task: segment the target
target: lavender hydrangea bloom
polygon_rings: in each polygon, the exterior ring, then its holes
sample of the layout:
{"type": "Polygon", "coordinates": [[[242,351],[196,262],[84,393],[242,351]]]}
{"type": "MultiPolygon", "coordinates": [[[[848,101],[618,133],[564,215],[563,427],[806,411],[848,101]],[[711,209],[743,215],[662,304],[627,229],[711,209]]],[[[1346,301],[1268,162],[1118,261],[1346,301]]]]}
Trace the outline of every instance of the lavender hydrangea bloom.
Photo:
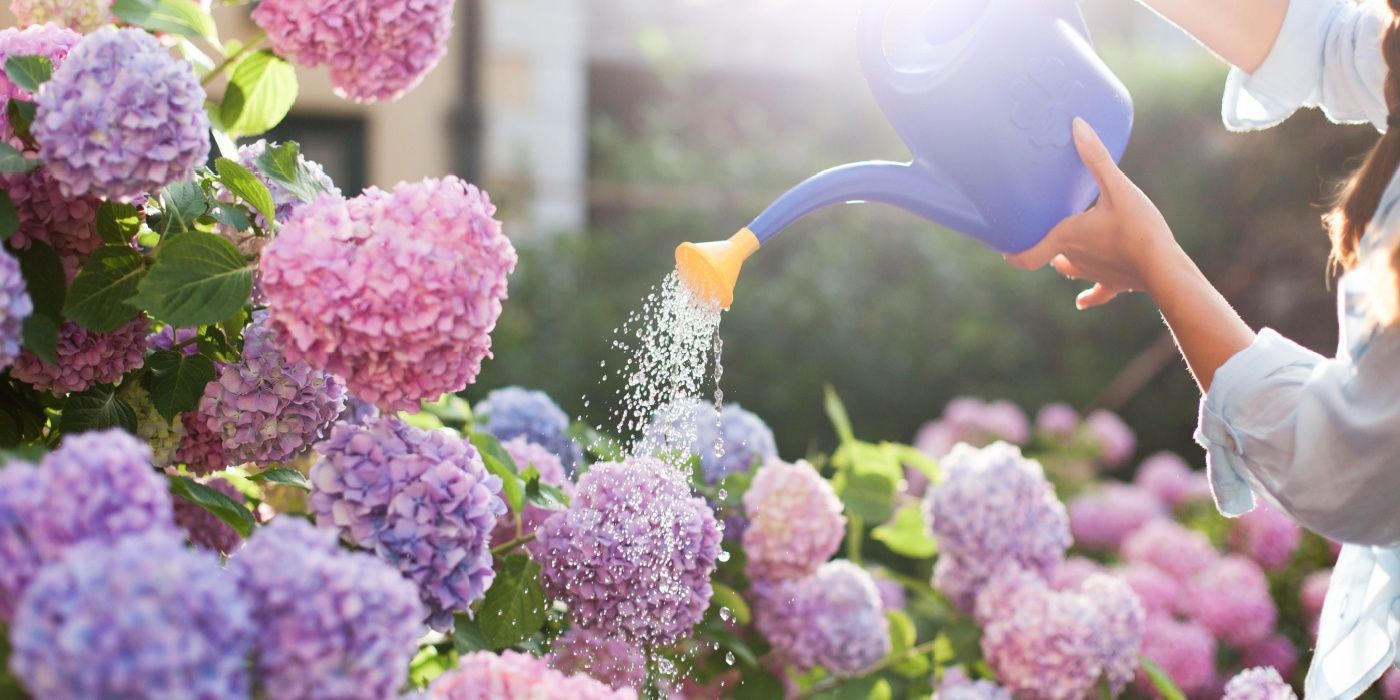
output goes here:
{"type": "Polygon", "coordinates": [[[470,604],[484,595],[494,578],[488,540],[493,524],[507,508],[498,495],[503,487],[499,478],[488,474],[476,449],[460,436],[443,430],[429,431],[409,426],[398,417],[373,417],[359,425],[339,423],[316,449],[321,456],[311,470],[312,492],[308,506],[320,526],[337,528],[349,542],[373,551],[417,584],[429,614],[428,623],[436,629],[450,629],[453,612],[466,612],[470,604]]]}
{"type": "Polygon", "coordinates": [[[836,560],[825,564],[807,578],[770,583],[762,582],[755,586],[755,625],[785,662],[800,670],[821,666],[837,677],[854,677],[866,673],[890,651],[891,642],[883,607],[873,576],[850,561],[836,560]]]}
{"type": "Polygon", "coordinates": [[[118,538],[155,529],[173,529],[172,507],[167,482],[152,469],[149,448],[121,430],[113,429],[65,436],[61,447],[44,458],[40,465],[10,464],[0,471],[0,556],[7,566],[0,567],[0,619],[9,619],[16,603],[41,566],[57,561],[72,545],[87,540],[109,542],[118,538]]]}
{"type": "MultiPolygon", "coordinates": [[[[521,472],[532,466],[539,473],[541,483],[559,487],[567,495],[572,496],[573,488],[558,457],[544,447],[528,441],[525,437],[521,436],[503,442],[502,447],[521,472]]],[[[508,511],[499,517],[491,534],[491,542],[504,543],[523,535],[534,533],[538,527],[554,512],[526,502],[520,515],[520,530],[517,534],[514,514],[508,511]]],[[[533,551],[537,543],[531,542],[525,546],[533,551]]]]}
{"type": "MultiPolygon", "coordinates": [[[[1150,617],[1144,630],[1142,654],[1162,669],[1183,692],[1190,696],[1198,696],[1215,682],[1216,641],[1209,631],[1193,621],[1179,621],[1163,614],[1150,617]]],[[[1158,697],[1155,687],[1145,672],[1139,671],[1134,684],[1138,690],[1152,697],[1158,697]]]]}
{"type": "Polygon", "coordinates": [[[647,657],[639,647],[625,640],[611,638],[580,627],[574,627],[551,643],[551,652],[545,657],[551,667],[566,674],[585,674],[615,689],[631,688],[640,690],[646,682],[647,657]]]}
{"type": "Polygon", "coordinates": [[[1241,647],[1260,641],[1273,632],[1277,618],[1277,609],[1271,597],[1267,579],[1261,568],[1253,561],[1237,555],[1227,555],[1214,565],[1198,574],[1188,583],[1179,605],[1181,611],[1197,621],[1223,641],[1241,647]]]}
{"type": "Polygon", "coordinates": [[[284,461],[303,453],[322,436],[344,409],[346,391],[340,379],[326,372],[316,370],[308,362],[290,359],[272,330],[265,314],[259,312],[245,331],[241,361],[223,366],[217,379],[207,385],[199,407],[211,431],[221,437],[226,455],[236,461],[263,464],[284,461]]]}
{"type": "Polygon", "coordinates": [[[731,473],[749,471],[756,463],[777,456],[777,446],[772,431],[760,417],[735,403],[726,404],[717,412],[712,402],[693,399],[687,405],[675,407],[677,418],[667,421],[660,412],[648,430],[655,436],[654,443],[700,456],[702,470],[706,483],[714,486],[731,473]],[[680,435],[688,432],[693,425],[695,435],[680,435]],[[689,444],[671,444],[685,439],[689,444]],[[678,431],[676,425],[682,425],[686,428],[678,431]]]}
{"type": "Polygon", "coordinates": [[[546,393],[517,386],[508,386],[491,391],[486,398],[474,407],[474,413],[483,430],[503,442],[518,437],[524,437],[531,442],[543,446],[558,457],[571,476],[581,458],[581,446],[567,434],[570,423],[567,415],[546,393]]]}
{"type": "Polygon", "coordinates": [[[508,649],[499,655],[483,651],[462,655],[457,668],[444,674],[431,684],[426,694],[427,700],[489,700],[537,698],[544,700],[636,700],[638,694],[630,688],[614,689],[586,675],[567,675],[549,667],[544,660],[508,649]]]}
{"type": "Polygon", "coordinates": [[[156,408],[149,392],[136,381],[126,381],[118,388],[116,395],[131,408],[136,418],[137,436],[146,442],[152,452],[152,462],[154,466],[163,468],[175,461],[177,451],[184,438],[184,422],[167,422],[156,408]]]}
{"type": "Polygon", "coordinates": [[[547,594],[567,602],[575,625],[608,632],[641,644],[666,645],[684,636],[700,620],[713,592],[709,581],[716,565],[721,537],[720,528],[704,499],[692,496],[683,474],[654,458],[630,458],[621,463],[597,463],[579,479],[570,508],[553,514],[538,530],[537,558],[542,566],[542,581],[547,594]]]}
{"type": "Polygon", "coordinates": [[[10,667],[31,693],[47,700],[87,700],[93,698],[176,697],[239,700],[247,698],[250,691],[246,660],[252,649],[253,631],[248,607],[232,576],[220,568],[216,555],[186,548],[181,538],[164,528],[112,542],[91,541],[74,547],[61,561],[42,570],[20,603],[10,633],[13,650],[10,667]]]}
{"type": "Polygon", "coordinates": [[[112,19],[111,6],[113,0],[11,0],[10,9],[19,25],[38,25],[53,23],[84,33],[91,32],[112,19]]]}
{"type": "Polygon", "coordinates": [[[7,252],[0,248],[0,371],[8,367],[19,357],[21,346],[22,323],[33,312],[33,306],[17,260],[7,252]]]}
{"type": "Polygon", "coordinates": [[[1095,550],[1116,550],[1126,537],[1150,521],[1167,515],[1164,507],[1154,495],[1139,487],[1117,482],[1106,482],[1097,489],[1080,494],[1068,503],[1071,532],[1075,543],[1085,548],[1095,550]]]}
{"type": "Polygon", "coordinates": [[[1037,431],[1054,438],[1063,439],[1074,437],[1080,426],[1081,418],[1078,412],[1070,405],[1063,403],[1053,403],[1042,407],[1037,413],[1035,423],[1037,431]]]}
{"type": "MultiPolygon", "coordinates": [[[[227,555],[231,554],[239,548],[243,541],[239,533],[221,519],[208,510],[184,498],[174,500],[174,523],[184,530],[191,544],[215,552],[227,555]]],[[[203,481],[202,483],[239,503],[243,503],[247,499],[229,482],[221,477],[203,481]]]]}
{"type": "Polygon", "coordinates": [[[805,459],[789,464],[773,457],[758,471],[743,498],[745,515],[750,519],[742,538],[747,574],[754,579],[778,580],[801,578],[814,573],[838,548],[845,532],[846,518],[842,513],[843,505],[828,482],[805,459]]]}
{"type": "Polygon", "coordinates": [[[1292,689],[1280,676],[1276,669],[1265,667],[1256,667],[1242,671],[1226,683],[1222,700],[1296,700],[1297,696],[1292,689]]]}
{"type": "Polygon", "coordinates": [[[84,38],[72,50],[37,97],[37,112],[32,127],[45,167],[67,197],[90,195],[128,201],[159,189],[184,176],[205,160],[209,151],[209,123],[203,106],[207,96],[188,62],[175,60],[152,34],[136,28],[119,29],[108,26],[84,38]]]}
{"type": "Polygon", "coordinates": [[[1013,562],[1048,576],[1059,563],[1071,542],[1068,516],[1037,462],[1022,457],[1019,449],[1002,442],[978,449],[964,444],[956,447],[943,461],[945,480],[926,494],[924,504],[926,517],[941,548],[932,583],[949,596],[962,611],[971,610],[978,589],[998,568],[1013,562]]]}
{"type": "Polygon", "coordinates": [[[1085,420],[1085,426],[1100,448],[1100,457],[1107,466],[1114,467],[1123,465],[1136,449],[1136,437],[1132,430],[1114,413],[1103,409],[1092,412],[1085,420]]]}
{"type": "Polygon", "coordinates": [[[421,400],[460,390],[476,379],[483,359],[490,355],[490,334],[498,318],[517,256],[494,216],[495,209],[488,197],[474,186],[452,176],[399,185],[390,193],[371,187],[360,196],[346,201],[327,194],[297,209],[261,255],[262,289],[268,300],[272,325],[284,342],[289,360],[307,360],[312,366],[345,378],[351,393],[386,410],[415,409],[421,400]]]}
{"type": "Polygon", "coordinates": [[[984,446],[996,441],[1024,444],[1030,437],[1029,421],[1019,407],[1008,401],[984,402],[978,399],[967,397],[953,399],[946,407],[940,420],[928,422],[920,430],[913,445],[935,459],[948,455],[957,443],[966,443],[976,446],[984,446]]]}
{"type": "Polygon", "coordinates": [[[1151,565],[1181,581],[1186,581],[1213,565],[1221,557],[1203,534],[1189,529],[1169,519],[1159,519],[1148,523],[1127,538],[1122,546],[1122,556],[1125,561],[1151,565]]]}
{"type": "Polygon", "coordinates": [[[1289,562],[1302,537],[1302,529],[1293,519],[1266,503],[1260,502],[1253,510],[1236,519],[1231,534],[1231,539],[1236,548],[1246,554],[1265,569],[1280,569],[1289,562]]]}
{"type": "Polygon", "coordinates": [[[337,547],[334,532],[281,516],[257,533],[229,566],[253,605],[251,615],[259,633],[254,669],[265,697],[316,700],[378,700],[391,697],[404,685],[425,614],[415,586],[391,566],[369,554],[349,552],[337,547]]]}
{"type": "Polygon", "coordinates": [[[1013,700],[1009,691],[994,682],[986,680],[972,680],[960,665],[945,670],[943,677],[933,696],[934,700],[1013,700]]]}
{"type": "Polygon", "coordinates": [[[1122,578],[1105,574],[1098,574],[1086,578],[1077,591],[1097,608],[1100,621],[1097,628],[1099,659],[1103,665],[1104,678],[1116,696],[1133,680],[1139,664],[1139,656],[1147,613],[1132,587],[1122,578]]]}
{"type": "Polygon", "coordinates": [[[1161,452],[1148,457],[1139,467],[1134,481],[1140,487],[1152,493],[1168,508],[1176,508],[1186,503],[1198,500],[1206,500],[1210,498],[1209,486],[1204,474],[1195,472],[1189,466],[1180,456],[1170,452],[1161,452]]]}
{"type": "Polygon", "coordinates": [[[171,350],[180,344],[180,353],[187,356],[198,354],[199,348],[197,344],[190,342],[196,339],[198,334],[198,328],[176,328],[167,324],[162,326],[159,330],[149,334],[147,338],[147,346],[153,350],[171,350]]]}
{"type": "Polygon", "coordinates": [[[41,390],[60,396],[72,392],[80,392],[98,384],[116,383],[127,371],[140,367],[144,361],[149,323],[143,314],[135,317],[130,323],[110,333],[93,333],[68,319],[60,325],[55,365],[47,363],[27,349],[22,352],[11,369],[12,376],[41,390]]]}

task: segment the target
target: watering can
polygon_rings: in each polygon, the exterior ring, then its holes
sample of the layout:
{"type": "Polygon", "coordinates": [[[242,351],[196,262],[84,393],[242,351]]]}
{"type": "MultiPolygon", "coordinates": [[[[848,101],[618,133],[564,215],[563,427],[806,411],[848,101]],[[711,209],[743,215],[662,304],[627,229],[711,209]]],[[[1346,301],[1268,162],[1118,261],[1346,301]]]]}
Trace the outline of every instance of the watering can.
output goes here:
{"type": "Polygon", "coordinates": [[[911,153],[911,162],[871,161],[843,165],[820,172],[785,193],[729,240],[679,245],[675,255],[681,278],[698,294],[729,309],[742,262],[776,234],[810,212],[837,203],[878,202],[892,205],[974,238],[1004,253],[1020,252],[1036,244],[1061,220],[1088,207],[1097,195],[1097,185],[1080,160],[1072,143],[1071,122],[1078,115],[1097,130],[1116,162],[1121,157],[1131,132],[1132,104],[1126,89],[1096,54],[1075,0],[933,0],[911,37],[887,55],[884,35],[895,0],[866,0],[857,30],[862,69],[879,106],[911,153]]]}

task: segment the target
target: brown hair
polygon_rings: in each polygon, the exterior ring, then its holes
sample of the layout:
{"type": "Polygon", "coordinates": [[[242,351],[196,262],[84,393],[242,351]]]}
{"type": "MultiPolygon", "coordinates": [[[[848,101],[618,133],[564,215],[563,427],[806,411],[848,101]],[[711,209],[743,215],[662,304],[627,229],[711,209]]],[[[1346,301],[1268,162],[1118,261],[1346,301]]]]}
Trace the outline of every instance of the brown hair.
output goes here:
{"type": "MultiPolygon", "coordinates": [[[[1330,264],[1335,269],[1351,270],[1359,264],[1358,248],[1360,240],[1377,212],[1381,198],[1400,165],[1400,127],[1392,124],[1371,150],[1358,170],[1339,190],[1336,204],[1322,219],[1332,241],[1330,264]]],[[[1383,53],[1388,70],[1384,92],[1389,115],[1400,116],[1400,0],[1388,0],[1392,18],[1381,39],[1383,53]]],[[[1382,270],[1372,296],[1376,315],[1385,323],[1395,323],[1400,304],[1400,248],[1391,255],[1389,266],[1382,270]]]]}

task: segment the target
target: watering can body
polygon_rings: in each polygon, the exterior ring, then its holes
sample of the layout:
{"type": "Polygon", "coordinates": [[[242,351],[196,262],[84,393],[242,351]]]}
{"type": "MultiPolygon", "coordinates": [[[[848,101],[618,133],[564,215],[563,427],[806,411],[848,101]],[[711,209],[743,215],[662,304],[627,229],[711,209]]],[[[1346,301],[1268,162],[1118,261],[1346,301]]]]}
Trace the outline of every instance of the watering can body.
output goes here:
{"type": "Polygon", "coordinates": [[[884,33],[895,0],[868,0],[858,27],[862,66],[876,101],[914,157],[907,163],[876,161],[849,164],[821,172],[784,194],[747,227],[761,244],[809,212],[838,202],[871,201],[893,205],[975,238],[1003,252],[1018,252],[1036,244],[1062,219],[1087,207],[1097,194],[1096,184],[1075,153],[1071,135],[1072,118],[1081,116],[1096,129],[1116,160],[1123,154],[1132,126],[1132,104],[1126,89],[1094,52],[1075,0],[934,0],[912,37],[887,54],[884,33]]]}

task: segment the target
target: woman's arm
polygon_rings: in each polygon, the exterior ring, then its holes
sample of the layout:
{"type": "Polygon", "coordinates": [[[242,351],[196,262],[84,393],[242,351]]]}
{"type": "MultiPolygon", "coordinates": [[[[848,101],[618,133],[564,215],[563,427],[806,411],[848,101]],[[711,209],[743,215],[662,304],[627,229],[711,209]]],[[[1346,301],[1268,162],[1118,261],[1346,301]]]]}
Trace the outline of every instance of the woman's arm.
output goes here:
{"type": "Polygon", "coordinates": [[[1182,29],[1229,63],[1251,74],[1262,65],[1273,46],[1288,10],[1290,0],[1140,0],[1168,20],[1182,29]]]}

